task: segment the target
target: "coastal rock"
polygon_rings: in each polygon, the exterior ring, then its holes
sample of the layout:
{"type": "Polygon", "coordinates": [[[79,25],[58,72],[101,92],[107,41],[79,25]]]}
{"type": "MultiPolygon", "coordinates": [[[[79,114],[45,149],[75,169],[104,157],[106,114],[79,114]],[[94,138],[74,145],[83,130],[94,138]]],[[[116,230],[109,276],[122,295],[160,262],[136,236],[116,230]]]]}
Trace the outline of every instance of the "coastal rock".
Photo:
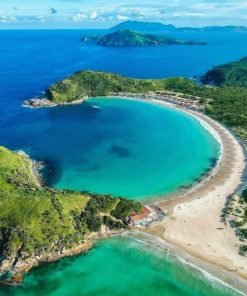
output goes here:
{"type": "Polygon", "coordinates": [[[47,107],[52,107],[56,106],[56,104],[45,98],[33,98],[28,100],[27,100],[23,102],[23,106],[26,107],[36,108],[47,107]]]}

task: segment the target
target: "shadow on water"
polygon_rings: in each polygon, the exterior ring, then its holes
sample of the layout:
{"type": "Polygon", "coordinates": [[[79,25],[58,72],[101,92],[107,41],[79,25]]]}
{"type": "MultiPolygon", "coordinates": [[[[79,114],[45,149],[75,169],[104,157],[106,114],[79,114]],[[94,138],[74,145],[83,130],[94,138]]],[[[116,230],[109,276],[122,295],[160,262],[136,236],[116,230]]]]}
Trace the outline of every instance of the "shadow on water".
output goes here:
{"type": "Polygon", "coordinates": [[[44,185],[51,187],[55,184],[60,180],[62,171],[61,167],[60,162],[55,160],[45,159],[46,160],[42,160],[43,165],[41,169],[40,170],[41,176],[42,174],[42,179],[44,183],[44,185]]]}
{"type": "Polygon", "coordinates": [[[115,145],[112,145],[108,151],[108,153],[117,155],[118,157],[123,158],[127,158],[131,156],[131,151],[126,148],[115,145]]]}

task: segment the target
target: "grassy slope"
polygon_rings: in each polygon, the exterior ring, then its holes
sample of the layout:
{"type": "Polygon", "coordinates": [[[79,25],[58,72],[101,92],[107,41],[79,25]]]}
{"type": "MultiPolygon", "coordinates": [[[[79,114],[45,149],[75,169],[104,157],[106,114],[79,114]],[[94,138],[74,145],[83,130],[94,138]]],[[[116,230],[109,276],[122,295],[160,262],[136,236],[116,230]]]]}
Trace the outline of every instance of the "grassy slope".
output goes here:
{"type": "Polygon", "coordinates": [[[83,71],[74,74],[50,87],[47,92],[48,98],[52,101],[57,103],[70,102],[80,99],[86,96],[90,97],[101,96],[106,96],[113,92],[121,92],[144,93],[148,91],[168,90],[196,96],[200,96],[205,103],[210,99],[210,103],[206,105],[206,110],[207,114],[220,121],[233,129],[242,137],[247,141],[247,109],[246,105],[247,97],[247,88],[235,87],[215,87],[211,88],[204,86],[200,86],[192,82],[192,81],[181,78],[175,78],[156,80],[140,80],[123,77],[115,74],[99,72],[83,71]]]}
{"type": "Polygon", "coordinates": [[[203,80],[206,83],[212,83],[218,86],[222,86],[223,85],[228,86],[243,87],[247,87],[247,58],[244,58],[239,61],[234,62],[223,65],[218,66],[214,68],[208,72],[204,75],[203,80]]]}
{"type": "Polygon", "coordinates": [[[106,96],[113,92],[132,92],[136,93],[141,92],[152,90],[164,89],[165,85],[165,80],[144,80],[132,79],[120,76],[116,74],[99,72],[87,71],[80,71],[82,72],[77,72],[67,78],[56,83],[49,88],[47,92],[48,98],[52,101],[56,103],[71,102],[86,97],[106,96]]]}
{"type": "MultiPolygon", "coordinates": [[[[30,162],[25,158],[0,146],[0,253],[3,253],[6,257],[15,255],[20,251],[28,256],[40,254],[44,251],[56,251],[60,250],[64,247],[68,248],[84,241],[86,235],[92,231],[99,231],[104,215],[110,216],[110,221],[107,222],[111,228],[126,228],[121,219],[117,220],[112,212],[116,207],[121,209],[121,205],[122,199],[114,198],[109,196],[84,194],[71,191],[59,191],[37,186],[34,178],[31,173],[30,162]]],[[[140,211],[141,205],[137,203],[127,201],[129,206],[127,214],[133,211],[140,211]]]]}

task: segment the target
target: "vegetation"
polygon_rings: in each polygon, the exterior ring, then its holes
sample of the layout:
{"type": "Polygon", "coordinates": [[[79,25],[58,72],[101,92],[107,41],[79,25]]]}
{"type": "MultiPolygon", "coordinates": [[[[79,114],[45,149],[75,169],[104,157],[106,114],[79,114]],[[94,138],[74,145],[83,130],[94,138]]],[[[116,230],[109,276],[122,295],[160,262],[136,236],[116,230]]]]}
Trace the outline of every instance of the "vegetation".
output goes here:
{"type": "MultiPolygon", "coordinates": [[[[32,173],[31,168],[30,161],[26,158],[3,147],[0,147],[0,253],[7,258],[31,257],[42,254],[44,252],[55,252],[59,253],[63,248],[69,248],[84,242],[88,234],[93,231],[100,232],[101,225],[105,224],[112,229],[121,228],[125,228],[124,219],[124,214],[129,215],[133,209],[137,209],[136,203],[128,200],[129,207],[119,219],[111,215],[111,211],[115,210],[125,200],[105,195],[100,195],[83,193],[79,193],[71,191],[60,191],[38,186],[35,177],[32,173]]],[[[141,204],[137,205],[141,208],[141,204]]]]}
{"type": "MultiPolygon", "coordinates": [[[[243,199],[246,204],[247,202],[247,189],[245,189],[242,194],[243,199]]],[[[247,218],[247,217],[246,216],[246,218],[247,218]]]]}
{"type": "Polygon", "coordinates": [[[132,92],[136,93],[141,92],[145,92],[151,90],[165,89],[165,80],[141,80],[126,78],[115,74],[99,72],[87,71],[80,71],[57,83],[51,86],[47,91],[47,95],[49,99],[53,102],[57,103],[72,102],[80,99],[84,97],[89,97],[106,96],[114,92],[132,92]]]}
{"type": "Polygon", "coordinates": [[[87,36],[83,38],[82,37],[82,41],[87,42],[95,42],[99,45],[107,47],[125,47],[148,46],[169,45],[173,44],[180,45],[205,45],[206,43],[195,42],[191,41],[185,41],[177,40],[173,38],[165,36],[161,36],[148,34],[144,34],[140,33],[130,30],[119,30],[108,34],[102,37],[91,36],[87,36]]]}
{"type": "Polygon", "coordinates": [[[200,97],[202,103],[205,107],[205,113],[215,119],[221,122],[225,125],[231,128],[245,141],[247,141],[247,109],[246,105],[247,97],[247,88],[239,87],[210,87],[202,85],[199,85],[190,80],[182,78],[169,78],[164,81],[163,84],[166,90],[184,94],[182,95],[189,95],[192,97],[200,97]]]}
{"type": "Polygon", "coordinates": [[[57,103],[70,102],[87,96],[89,97],[106,96],[112,93],[124,92],[137,93],[145,93],[149,91],[171,91],[201,98],[201,102],[205,105],[205,112],[210,116],[231,128],[241,137],[247,141],[247,109],[246,105],[247,95],[247,88],[231,86],[231,87],[226,86],[222,87],[208,87],[203,85],[199,85],[190,80],[182,78],[173,78],[157,80],[153,80],[149,79],[145,80],[132,79],[109,73],[86,71],[81,71],[74,74],[50,87],[47,92],[48,98],[52,101],[57,103]]]}
{"type": "Polygon", "coordinates": [[[118,203],[116,207],[112,212],[111,210],[111,215],[115,217],[117,219],[123,220],[124,219],[131,213],[139,213],[141,210],[141,206],[139,203],[130,201],[128,200],[121,199],[118,203]]]}
{"type": "Polygon", "coordinates": [[[204,75],[202,79],[204,83],[210,83],[218,86],[222,86],[247,87],[247,56],[239,61],[230,63],[215,67],[204,75]]]}
{"type": "Polygon", "coordinates": [[[235,233],[239,236],[240,240],[242,243],[240,247],[240,254],[247,256],[247,197],[247,189],[246,189],[239,195],[233,195],[229,197],[228,202],[226,206],[222,215],[222,217],[224,220],[227,216],[230,221],[231,226],[235,228],[235,233]]]}

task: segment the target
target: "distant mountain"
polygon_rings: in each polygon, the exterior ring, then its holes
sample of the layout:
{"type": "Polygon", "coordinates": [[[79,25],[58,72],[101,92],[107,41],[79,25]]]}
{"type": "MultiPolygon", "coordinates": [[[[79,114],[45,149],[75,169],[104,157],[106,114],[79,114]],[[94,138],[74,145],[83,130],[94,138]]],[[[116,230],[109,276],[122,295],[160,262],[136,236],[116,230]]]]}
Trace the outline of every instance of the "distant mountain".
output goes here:
{"type": "Polygon", "coordinates": [[[149,22],[129,21],[125,21],[111,28],[110,31],[125,30],[132,30],[138,32],[145,32],[143,33],[152,32],[166,32],[164,31],[171,32],[188,31],[209,32],[247,32],[247,27],[241,26],[210,26],[198,28],[199,27],[180,27],[178,28],[171,24],[167,25],[159,22],[149,22]]]}
{"type": "Polygon", "coordinates": [[[247,87],[247,56],[239,61],[233,62],[218,66],[207,72],[202,78],[202,82],[206,84],[212,84],[217,86],[221,86],[223,85],[228,86],[232,86],[247,87]]]}
{"type": "Polygon", "coordinates": [[[85,42],[96,42],[97,45],[108,47],[127,47],[144,46],[148,46],[171,45],[203,45],[207,44],[203,42],[177,40],[173,38],[165,36],[161,36],[148,34],[144,34],[129,30],[118,30],[118,31],[108,34],[102,37],[88,36],[82,38],[81,40],[85,42]]]}
{"type": "Polygon", "coordinates": [[[208,26],[206,27],[196,28],[192,27],[188,27],[176,28],[176,31],[190,31],[207,32],[247,32],[247,27],[241,26],[208,26]]]}
{"type": "Polygon", "coordinates": [[[125,21],[111,28],[110,31],[127,30],[132,30],[138,32],[157,32],[168,31],[172,31],[176,30],[176,27],[172,25],[166,25],[162,23],[156,22],[150,22],[132,21],[125,21]]]}

